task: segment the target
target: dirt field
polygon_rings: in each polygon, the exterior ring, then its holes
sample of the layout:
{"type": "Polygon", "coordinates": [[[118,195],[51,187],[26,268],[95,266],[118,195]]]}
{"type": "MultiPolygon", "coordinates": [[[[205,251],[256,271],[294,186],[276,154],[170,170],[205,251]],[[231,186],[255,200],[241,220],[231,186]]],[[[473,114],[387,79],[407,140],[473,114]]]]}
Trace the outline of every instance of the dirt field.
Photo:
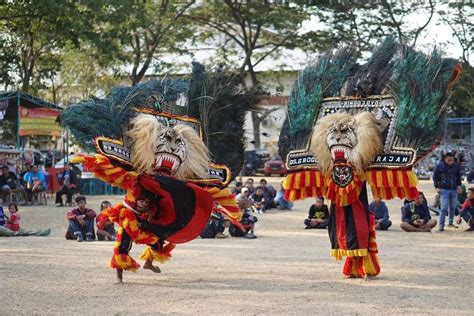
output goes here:
{"type": "MultiPolygon", "coordinates": [[[[0,289],[2,296],[0,315],[38,314],[95,314],[99,315],[158,314],[267,314],[271,315],[332,314],[473,314],[472,296],[474,251],[473,233],[464,233],[465,224],[455,231],[449,230],[443,233],[404,233],[399,229],[401,200],[388,202],[393,226],[389,231],[377,233],[382,271],[381,276],[371,282],[343,278],[341,274],[342,262],[335,262],[329,255],[330,245],[326,231],[304,230],[302,222],[312,201],[297,202],[294,210],[260,215],[256,232],[258,239],[252,240],[231,238],[219,240],[197,240],[177,247],[170,262],[162,266],[162,275],[141,269],[136,273],[125,273],[123,285],[114,285],[114,271],[107,267],[114,245],[110,242],[79,243],[64,240],[66,208],[46,207],[23,207],[22,212],[22,227],[26,229],[52,228],[52,235],[48,237],[0,238],[0,289]]],[[[429,181],[419,185],[431,202],[434,194],[429,181]]],[[[97,210],[100,201],[107,197],[89,197],[89,206],[97,210]]],[[[136,259],[144,247],[135,245],[131,253],[136,259]]],[[[114,202],[120,201],[120,197],[109,197],[114,202]]]]}

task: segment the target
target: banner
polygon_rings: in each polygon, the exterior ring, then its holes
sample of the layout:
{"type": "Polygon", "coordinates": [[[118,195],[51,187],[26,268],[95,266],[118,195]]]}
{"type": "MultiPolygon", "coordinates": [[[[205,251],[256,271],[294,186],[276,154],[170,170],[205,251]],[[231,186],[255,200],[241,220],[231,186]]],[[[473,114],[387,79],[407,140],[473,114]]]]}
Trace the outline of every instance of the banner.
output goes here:
{"type": "Polygon", "coordinates": [[[59,111],[51,109],[43,108],[26,108],[20,106],[19,113],[20,111],[20,123],[19,134],[20,136],[39,135],[45,135],[61,137],[61,132],[60,125],[56,121],[59,111]]]}
{"type": "Polygon", "coordinates": [[[8,99],[6,100],[1,100],[0,103],[0,120],[1,122],[4,118],[7,108],[9,104],[9,100],[8,99]]]}

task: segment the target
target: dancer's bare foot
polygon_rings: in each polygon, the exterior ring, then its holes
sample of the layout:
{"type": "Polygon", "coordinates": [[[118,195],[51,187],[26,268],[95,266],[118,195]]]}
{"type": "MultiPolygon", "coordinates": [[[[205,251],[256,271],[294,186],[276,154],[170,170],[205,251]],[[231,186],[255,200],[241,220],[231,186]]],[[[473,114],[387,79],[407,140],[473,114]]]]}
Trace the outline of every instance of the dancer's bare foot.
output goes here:
{"type": "Polygon", "coordinates": [[[370,275],[367,275],[366,273],[364,280],[367,282],[372,280],[373,278],[374,280],[374,276],[370,275]]]}
{"type": "Polygon", "coordinates": [[[152,261],[148,260],[144,263],[143,268],[144,269],[148,269],[154,272],[155,273],[161,273],[161,271],[159,267],[157,266],[153,266],[152,261]]]}
{"type": "Polygon", "coordinates": [[[123,284],[123,270],[121,269],[116,269],[117,273],[117,276],[115,284],[123,284]]]}

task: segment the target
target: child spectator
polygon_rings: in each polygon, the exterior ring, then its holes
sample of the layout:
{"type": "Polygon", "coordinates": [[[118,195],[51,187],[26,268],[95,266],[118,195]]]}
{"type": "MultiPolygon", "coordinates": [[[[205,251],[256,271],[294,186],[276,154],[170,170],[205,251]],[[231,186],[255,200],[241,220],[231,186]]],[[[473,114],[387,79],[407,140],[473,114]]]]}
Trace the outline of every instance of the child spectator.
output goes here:
{"type": "Polygon", "coordinates": [[[243,237],[249,239],[254,239],[258,237],[254,234],[254,228],[255,224],[258,220],[259,219],[251,214],[252,210],[250,209],[245,209],[243,212],[242,218],[240,222],[243,226],[244,230],[232,224],[230,225],[229,230],[229,234],[233,237],[243,237]]]}
{"type": "Polygon", "coordinates": [[[250,200],[252,201],[254,207],[258,214],[262,213],[266,211],[266,199],[264,193],[264,189],[260,186],[258,186],[255,192],[250,196],[250,200]]]}
{"type": "Polygon", "coordinates": [[[76,239],[79,243],[86,239],[86,241],[92,241],[95,239],[94,234],[94,220],[97,214],[91,209],[86,208],[86,197],[81,195],[81,196],[76,197],[75,201],[78,207],[69,211],[66,216],[69,223],[68,230],[66,234],[66,239],[76,239]]]}
{"type": "Polygon", "coordinates": [[[242,182],[236,182],[235,186],[232,190],[232,193],[236,196],[241,193],[241,189],[242,191],[243,186],[242,182]]]}
{"type": "Polygon", "coordinates": [[[293,206],[293,203],[285,199],[285,190],[283,186],[283,180],[280,184],[280,189],[277,193],[276,196],[276,200],[278,204],[280,210],[291,210],[293,206]]]}
{"type": "Polygon", "coordinates": [[[461,222],[461,218],[465,220],[469,227],[466,231],[470,231],[470,232],[474,231],[474,187],[470,187],[472,188],[469,188],[467,193],[467,197],[461,208],[460,216],[457,220],[458,224],[462,223],[461,222]]]}
{"type": "Polygon", "coordinates": [[[241,210],[244,210],[252,207],[252,202],[250,199],[250,192],[248,188],[247,187],[243,187],[240,194],[238,194],[236,198],[237,202],[238,205],[241,210]]]}
{"type": "Polygon", "coordinates": [[[373,213],[374,214],[375,224],[375,229],[378,230],[388,230],[388,229],[392,224],[392,223],[389,219],[389,215],[388,208],[385,203],[379,198],[375,198],[373,202],[369,205],[369,211],[373,213]]]}
{"type": "Polygon", "coordinates": [[[253,178],[248,178],[245,183],[244,186],[245,187],[249,189],[250,194],[254,193],[255,189],[254,186],[254,182],[253,178]]]}
{"type": "Polygon", "coordinates": [[[114,223],[108,219],[106,215],[102,213],[104,210],[112,206],[110,202],[108,201],[102,201],[100,208],[100,213],[97,217],[96,219],[97,233],[97,239],[101,241],[107,240],[110,241],[115,241],[117,232],[116,232],[114,227],[114,223]]]}
{"type": "Polygon", "coordinates": [[[306,225],[305,229],[326,229],[328,225],[329,219],[329,211],[327,206],[324,202],[324,197],[317,197],[315,203],[310,207],[309,211],[308,218],[304,220],[304,224],[306,225]]]}
{"type": "Polygon", "coordinates": [[[225,228],[228,228],[230,225],[230,221],[218,213],[212,213],[208,223],[201,233],[201,235],[200,233],[201,238],[216,238],[220,239],[222,238],[226,238],[229,236],[224,234],[225,228]]]}
{"type": "Polygon", "coordinates": [[[262,187],[263,188],[265,200],[264,205],[264,209],[267,210],[276,207],[275,199],[276,195],[276,192],[273,186],[267,184],[267,182],[265,179],[261,179],[260,182],[260,187],[262,187]]]}
{"type": "Polygon", "coordinates": [[[431,232],[431,229],[436,226],[437,222],[435,219],[431,219],[431,216],[427,205],[423,197],[421,191],[418,197],[415,201],[407,202],[402,208],[402,222],[400,226],[404,231],[409,232],[431,232]]]}
{"type": "Polygon", "coordinates": [[[18,208],[16,204],[15,203],[11,203],[8,208],[9,210],[10,215],[6,222],[5,227],[12,231],[16,232],[20,230],[19,219],[20,221],[20,216],[18,213],[18,208]]]}

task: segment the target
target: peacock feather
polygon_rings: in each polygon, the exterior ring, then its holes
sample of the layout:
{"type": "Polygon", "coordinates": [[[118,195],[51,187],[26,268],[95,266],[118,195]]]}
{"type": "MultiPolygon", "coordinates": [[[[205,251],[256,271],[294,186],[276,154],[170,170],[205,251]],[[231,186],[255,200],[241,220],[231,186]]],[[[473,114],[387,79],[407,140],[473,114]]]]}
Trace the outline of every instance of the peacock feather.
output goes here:
{"type": "Polygon", "coordinates": [[[354,55],[355,51],[353,47],[345,47],[338,50],[334,53],[330,52],[321,56],[301,72],[294,84],[292,92],[289,99],[287,117],[283,125],[282,131],[280,135],[279,144],[280,155],[284,158],[290,150],[304,148],[308,141],[312,129],[319,112],[319,106],[322,99],[326,97],[338,95],[346,80],[346,78],[351,72],[356,64],[354,55]]]}

